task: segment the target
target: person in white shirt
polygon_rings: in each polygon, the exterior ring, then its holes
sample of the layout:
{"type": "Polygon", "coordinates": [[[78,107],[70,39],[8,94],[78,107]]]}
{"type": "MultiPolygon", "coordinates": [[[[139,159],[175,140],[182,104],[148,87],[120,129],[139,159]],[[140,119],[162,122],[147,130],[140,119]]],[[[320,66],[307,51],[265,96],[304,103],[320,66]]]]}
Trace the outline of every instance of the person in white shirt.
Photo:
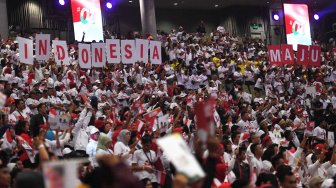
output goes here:
{"type": "Polygon", "coordinates": [[[109,148],[112,143],[112,138],[107,135],[103,133],[101,133],[98,140],[97,147],[96,156],[107,155],[112,155],[113,153],[114,152],[110,149],[109,148]]]}
{"type": "Polygon", "coordinates": [[[153,187],[157,187],[158,182],[158,178],[156,176],[154,163],[157,161],[157,157],[155,152],[151,150],[150,151],[151,145],[151,138],[148,136],[143,136],[141,140],[142,149],[140,149],[134,152],[132,164],[132,169],[135,173],[135,174],[144,185],[149,180],[152,184],[153,187]]]}
{"type": "Polygon", "coordinates": [[[90,136],[88,145],[86,147],[86,153],[90,156],[88,157],[92,158],[96,156],[97,146],[98,141],[100,134],[99,130],[95,127],[92,127],[90,131],[90,136]]]}
{"type": "Polygon", "coordinates": [[[250,148],[254,156],[253,157],[250,162],[250,168],[253,174],[254,171],[256,175],[257,176],[263,171],[261,171],[263,168],[263,162],[261,158],[263,154],[263,149],[261,145],[262,144],[255,143],[257,144],[252,144],[250,148]]]}
{"type": "Polygon", "coordinates": [[[313,131],[313,138],[315,141],[315,143],[324,143],[326,141],[327,137],[326,132],[327,124],[328,123],[324,120],[323,119],[319,126],[316,127],[313,131]]]}
{"type": "Polygon", "coordinates": [[[127,165],[131,165],[132,161],[132,157],[135,150],[135,148],[130,148],[128,145],[128,143],[130,139],[130,133],[128,130],[125,129],[121,130],[119,134],[117,139],[118,139],[117,143],[114,146],[114,154],[122,158],[126,164],[127,165]]]}
{"type": "Polygon", "coordinates": [[[326,161],[325,163],[326,153],[329,151],[324,149],[323,149],[321,153],[319,154],[318,159],[316,162],[308,166],[308,173],[309,173],[311,177],[318,176],[323,177],[321,178],[326,178],[328,174],[327,175],[327,170],[333,165],[335,164],[336,159],[335,154],[336,156],[335,148],[334,148],[331,159],[330,161],[326,161]]]}

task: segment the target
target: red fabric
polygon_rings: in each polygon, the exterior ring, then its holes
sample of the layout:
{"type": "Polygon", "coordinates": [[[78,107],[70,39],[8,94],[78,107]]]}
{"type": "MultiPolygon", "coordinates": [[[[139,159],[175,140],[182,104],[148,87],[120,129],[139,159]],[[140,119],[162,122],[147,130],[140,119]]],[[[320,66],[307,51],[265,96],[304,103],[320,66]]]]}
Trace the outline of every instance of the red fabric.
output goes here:
{"type": "Polygon", "coordinates": [[[226,172],[228,168],[226,164],[221,163],[216,165],[216,169],[215,178],[216,178],[221,182],[223,182],[225,179],[226,175],[225,171],[226,172]]]}
{"type": "Polygon", "coordinates": [[[100,129],[104,126],[104,122],[101,120],[96,120],[95,123],[95,127],[99,129],[100,129]]]}

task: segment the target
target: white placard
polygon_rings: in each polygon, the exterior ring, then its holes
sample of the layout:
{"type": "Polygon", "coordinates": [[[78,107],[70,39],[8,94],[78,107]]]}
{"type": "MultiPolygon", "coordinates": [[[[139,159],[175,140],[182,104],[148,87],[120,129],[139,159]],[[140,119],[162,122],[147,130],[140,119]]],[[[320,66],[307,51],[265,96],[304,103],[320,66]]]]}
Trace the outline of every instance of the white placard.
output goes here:
{"type": "Polygon", "coordinates": [[[55,60],[58,65],[61,65],[61,62],[63,62],[63,65],[69,65],[70,58],[69,57],[67,45],[66,41],[57,40],[53,40],[53,48],[55,56],[55,60]]]}
{"type": "Polygon", "coordinates": [[[133,64],[135,62],[136,58],[135,41],[133,40],[121,40],[121,55],[122,63],[127,64],[133,64]]]}
{"type": "Polygon", "coordinates": [[[107,39],[106,42],[106,50],[107,62],[110,63],[114,63],[119,64],[121,62],[120,45],[120,40],[118,39],[107,39]]]}
{"type": "Polygon", "coordinates": [[[161,42],[157,41],[150,41],[150,60],[152,64],[161,64],[162,62],[161,46],[161,42]]]}
{"type": "Polygon", "coordinates": [[[158,139],[157,142],[160,147],[167,155],[168,159],[172,162],[176,169],[179,173],[184,174],[190,179],[195,180],[205,177],[205,174],[199,163],[197,161],[187,145],[180,134],[174,134],[158,139]]]}
{"type": "Polygon", "coordinates": [[[19,58],[21,63],[29,64],[33,64],[33,40],[27,39],[21,37],[17,37],[17,40],[19,44],[19,58]]]}
{"type": "Polygon", "coordinates": [[[92,66],[95,67],[104,67],[106,63],[106,51],[105,44],[103,43],[93,43],[91,44],[92,54],[92,66]]]}
{"type": "Polygon", "coordinates": [[[78,46],[78,58],[79,64],[81,68],[90,69],[91,67],[91,45],[89,44],[79,43],[78,46]]]}
{"type": "Polygon", "coordinates": [[[134,40],[136,41],[136,61],[147,63],[148,61],[148,56],[149,42],[148,40],[138,39],[134,40]]]}
{"type": "Polygon", "coordinates": [[[36,34],[36,41],[35,50],[36,60],[40,60],[47,61],[49,57],[51,49],[50,42],[50,34],[36,34]]]}

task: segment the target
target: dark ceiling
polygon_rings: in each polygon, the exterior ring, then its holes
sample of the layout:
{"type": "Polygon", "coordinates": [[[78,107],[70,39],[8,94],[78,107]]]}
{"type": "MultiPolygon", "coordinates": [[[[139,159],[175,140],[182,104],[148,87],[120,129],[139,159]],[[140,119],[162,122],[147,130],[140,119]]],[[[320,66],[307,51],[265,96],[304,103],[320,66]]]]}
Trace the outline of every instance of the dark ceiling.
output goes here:
{"type": "MultiPolygon", "coordinates": [[[[235,5],[258,6],[270,6],[271,4],[284,2],[289,3],[302,3],[307,4],[311,7],[317,8],[315,7],[323,8],[331,4],[336,2],[335,0],[155,0],[155,6],[158,8],[184,9],[218,9],[226,7],[235,5]]],[[[139,6],[139,0],[119,0],[120,5],[125,6],[139,6]]]]}

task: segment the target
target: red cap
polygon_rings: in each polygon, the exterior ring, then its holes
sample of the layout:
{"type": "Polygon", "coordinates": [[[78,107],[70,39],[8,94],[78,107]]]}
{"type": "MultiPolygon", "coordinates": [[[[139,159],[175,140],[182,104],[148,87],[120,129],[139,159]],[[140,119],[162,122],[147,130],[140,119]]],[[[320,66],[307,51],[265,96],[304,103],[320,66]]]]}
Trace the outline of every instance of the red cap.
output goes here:
{"type": "Polygon", "coordinates": [[[326,150],[323,144],[318,144],[314,147],[316,148],[314,149],[321,150],[325,153],[329,152],[327,151],[329,150],[326,150]]]}
{"type": "Polygon", "coordinates": [[[95,123],[95,127],[99,129],[103,127],[104,126],[104,122],[101,120],[96,120],[95,123]]]}

